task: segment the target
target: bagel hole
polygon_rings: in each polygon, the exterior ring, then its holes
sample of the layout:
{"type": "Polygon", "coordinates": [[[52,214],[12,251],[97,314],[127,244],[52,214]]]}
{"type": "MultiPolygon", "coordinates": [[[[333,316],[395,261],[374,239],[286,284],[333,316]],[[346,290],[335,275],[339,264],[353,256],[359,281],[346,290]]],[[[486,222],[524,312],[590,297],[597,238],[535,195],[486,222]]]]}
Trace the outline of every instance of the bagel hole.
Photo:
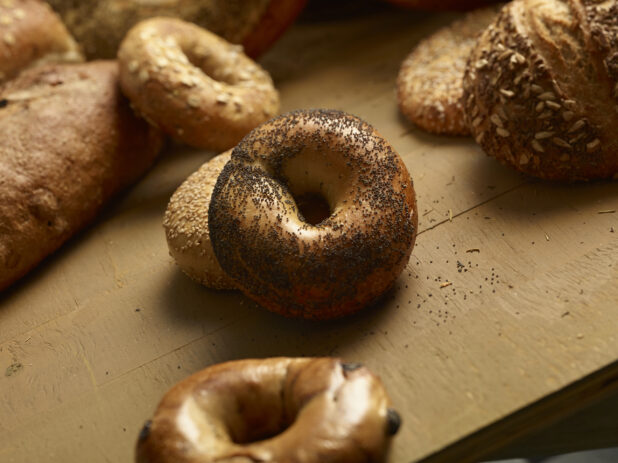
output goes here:
{"type": "Polygon", "coordinates": [[[250,444],[270,439],[276,437],[287,429],[287,427],[283,427],[280,429],[275,430],[271,429],[267,430],[261,429],[250,430],[247,434],[240,436],[232,436],[235,444],[243,445],[250,444]]]}
{"type": "Polygon", "coordinates": [[[286,423],[279,420],[280,417],[272,417],[268,420],[264,420],[264,416],[257,416],[252,418],[248,418],[242,429],[231,429],[230,436],[234,443],[242,445],[254,443],[270,439],[279,435],[289,428],[289,423],[286,423]]]}
{"type": "Polygon", "coordinates": [[[306,222],[314,226],[319,224],[331,216],[330,206],[324,197],[318,193],[306,193],[295,197],[294,197],[302,219],[306,222]]]}
{"type": "Polygon", "coordinates": [[[206,55],[198,53],[193,49],[182,49],[183,52],[191,64],[192,65],[200,70],[209,77],[214,80],[226,84],[233,85],[237,83],[237,78],[233,72],[230,72],[229,66],[222,65],[210,51],[206,51],[206,55]]]}

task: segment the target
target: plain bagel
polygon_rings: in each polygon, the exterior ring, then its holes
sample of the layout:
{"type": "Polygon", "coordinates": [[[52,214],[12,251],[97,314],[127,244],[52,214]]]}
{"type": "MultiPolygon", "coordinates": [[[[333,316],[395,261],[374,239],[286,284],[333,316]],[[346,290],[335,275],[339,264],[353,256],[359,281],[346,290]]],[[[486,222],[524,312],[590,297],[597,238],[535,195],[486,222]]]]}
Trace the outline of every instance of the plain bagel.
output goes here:
{"type": "Polygon", "coordinates": [[[0,83],[14,77],[21,71],[27,68],[49,63],[78,62],[83,60],[80,50],[60,19],[45,2],[38,0],[9,0],[0,2],[0,28],[2,36],[0,40],[0,83]]]}
{"type": "Polygon", "coordinates": [[[230,463],[247,461],[269,463],[297,462],[312,463],[358,463],[382,461],[392,435],[396,433],[400,425],[399,415],[390,406],[390,400],[380,380],[360,364],[345,363],[333,358],[273,358],[269,359],[233,361],[213,366],[197,373],[174,386],[162,399],[153,417],[143,428],[137,443],[137,463],[230,463]]]}
{"type": "Polygon", "coordinates": [[[167,133],[190,145],[220,151],[233,147],[246,133],[278,112],[279,99],[269,74],[244,54],[240,48],[196,25],[172,18],[154,18],[139,23],[128,33],[119,50],[120,78],[121,87],[139,113],[167,133]]]}
{"type": "Polygon", "coordinates": [[[209,229],[214,250],[221,267],[233,278],[244,293],[268,309],[286,316],[314,319],[325,319],[343,316],[358,310],[375,300],[391,286],[408,261],[416,237],[417,217],[414,189],[408,171],[397,153],[371,126],[358,118],[338,111],[308,110],[293,112],[273,119],[254,130],[235,148],[215,187],[209,210],[209,229]],[[296,203],[308,195],[327,203],[326,214],[319,223],[308,223],[296,203]]]}

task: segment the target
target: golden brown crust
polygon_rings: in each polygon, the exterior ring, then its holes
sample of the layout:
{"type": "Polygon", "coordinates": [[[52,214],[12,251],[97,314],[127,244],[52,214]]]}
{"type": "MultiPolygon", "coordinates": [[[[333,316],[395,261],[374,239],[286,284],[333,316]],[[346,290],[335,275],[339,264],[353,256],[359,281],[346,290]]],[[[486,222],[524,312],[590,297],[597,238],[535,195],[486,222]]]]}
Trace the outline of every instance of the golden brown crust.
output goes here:
{"type": "Polygon", "coordinates": [[[113,62],[96,62],[87,64],[45,66],[26,71],[0,90],[0,270],[0,289],[4,288],[22,276],[91,220],[110,198],[140,177],[152,163],[162,144],[161,136],[144,122],[136,118],[119,90],[117,80],[117,64],[113,62]]]}
{"type": "Polygon", "coordinates": [[[163,2],[159,0],[102,0],[92,1],[70,0],[47,0],[60,13],[69,29],[84,48],[88,58],[114,58],[124,36],[134,25],[143,20],[159,16],[179,18],[201,26],[233,43],[241,44],[259,51],[265,50],[292,21],[301,10],[292,9],[306,0],[167,0],[163,2]],[[263,30],[262,19],[272,3],[282,3],[281,9],[289,9],[290,15],[281,17],[281,21],[274,24],[268,32],[273,35],[258,33],[263,30]]]}
{"type": "Polygon", "coordinates": [[[216,184],[209,211],[209,227],[214,250],[220,265],[247,295],[268,309],[286,316],[314,319],[325,319],[344,316],[358,310],[372,302],[390,287],[408,261],[416,234],[417,218],[414,190],[408,171],[397,153],[371,126],[357,118],[337,111],[308,110],[292,112],[269,121],[247,135],[233,151],[232,160],[226,165],[216,184]],[[295,199],[306,194],[318,194],[328,202],[332,215],[316,225],[308,224],[299,212],[295,199]]]}
{"type": "Polygon", "coordinates": [[[388,2],[397,6],[414,9],[429,10],[468,10],[485,6],[500,0],[385,0],[388,2]]]}
{"type": "Polygon", "coordinates": [[[172,18],[154,18],[139,23],[128,33],[119,50],[120,76],[121,87],[137,111],[149,121],[167,133],[190,145],[220,151],[233,147],[249,131],[278,112],[279,106],[278,94],[268,73],[243,54],[239,46],[231,44],[211,33],[192,24],[172,18]]]}
{"type": "Polygon", "coordinates": [[[272,358],[268,359],[235,361],[212,366],[184,380],[172,388],[161,401],[153,418],[141,432],[137,446],[137,463],[246,463],[259,461],[265,463],[299,462],[308,463],[365,463],[382,461],[391,436],[396,433],[399,425],[398,415],[389,407],[390,401],[379,379],[359,364],[342,364],[338,358],[272,358]]]}
{"type": "Polygon", "coordinates": [[[467,119],[474,137],[487,153],[525,173],[550,180],[573,181],[612,177],[618,173],[618,52],[618,4],[614,2],[597,2],[593,0],[515,0],[505,7],[494,24],[487,29],[471,54],[464,78],[464,97],[467,119]]]}
{"type": "Polygon", "coordinates": [[[196,281],[208,287],[215,289],[235,289],[235,284],[231,279],[221,268],[213,251],[208,229],[208,210],[213,190],[218,177],[231,156],[231,149],[213,158],[204,164],[181,185],[172,196],[168,205],[163,222],[170,254],[184,273],[196,281]]]}
{"type": "Polygon", "coordinates": [[[77,45],[59,18],[46,3],[40,0],[6,0],[0,3],[0,83],[15,77],[19,72],[27,68],[47,63],[62,62],[78,62],[84,60],[77,45]]]}
{"type": "Polygon", "coordinates": [[[415,124],[431,133],[457,135],[469,135],[469,130],[465,121],[462,102],[463,88],[463,75],[468,57],[479,35],[495,18],[500,7],[496,6],[473,11],[454,23],[441,29],[428,38],[422,41],[404,61],[399,72],[397,83],[397,92],[399,107],[402,113],[415,124]]]}

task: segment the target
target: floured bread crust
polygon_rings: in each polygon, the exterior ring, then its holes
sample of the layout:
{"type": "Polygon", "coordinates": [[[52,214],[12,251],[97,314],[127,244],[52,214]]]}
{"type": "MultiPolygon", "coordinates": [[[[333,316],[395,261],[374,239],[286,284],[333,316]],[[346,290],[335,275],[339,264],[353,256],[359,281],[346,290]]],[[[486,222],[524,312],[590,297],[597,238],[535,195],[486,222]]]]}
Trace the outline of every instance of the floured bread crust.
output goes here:
{"type": "Polygon", "coordinates": [[[80,62],[83,58],[78,46],[65,27],[60,19],[46,3],[40,0],[5,0],[0,3],[0,84],[14,77],[22,70],[47,63],[80,62]]]}
{"type": "Polygon", "coordinates": [[[0,208],[0,289],[4,288],[22,276],[93,219],[110,198],[139,178],[153,162],[162,145],[162,136],[145,122],[136,118],[118,87],[118,71],[116,62],[94,62],[89,64],[51,65],[28,70],[0,90],[0,208]]]}

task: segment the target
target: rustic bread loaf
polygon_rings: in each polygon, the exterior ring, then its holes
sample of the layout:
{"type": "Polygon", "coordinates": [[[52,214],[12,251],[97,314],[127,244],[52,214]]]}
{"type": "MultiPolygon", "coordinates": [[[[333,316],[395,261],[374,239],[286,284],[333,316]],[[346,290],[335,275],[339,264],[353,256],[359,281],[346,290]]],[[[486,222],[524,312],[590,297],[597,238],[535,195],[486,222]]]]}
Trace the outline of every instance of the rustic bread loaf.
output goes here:
{"type": "Polygon", "coordinates": [[[493,24],[481,36],[468,61],[464,79],[464,101],[468,124],[476,140],[487,153],[525,173],[546,179],[571,181],[613,177],[618,173],[618,2],[587,0],[515,0],[506,6],[493,24]]]}
{"type": "Polygon", "coordinates": [[[113,62],[96,62],[87,64],[44,66],[26,71],[0,89],[0,207],[0,290],[17,280],[89,222],[112,196],[136,180],[153,162],[162,145],[162,139],[156,130],[135,116],[119,90],[117,64],[113,62]]]}
{"type": "Polygon", "coordinates": [[[69,29],[84,48],[86,55],[90,58],[113,58],[122,39],[131,27],[142,20],[157,16],[165,16],[179,18],[199,25],[231,42],[244,45],[249,55],[256,56],[270,46],[301,11],[307,0],[112,0],[84,1],[80,0],[47,0],[57,12],[59,12],[69,29]]]}
{"type": "Polygon", "coordinates": [[[59,18],[46,3],[41,0],[6,0],[0,3],[0,83],[13,78],[23,69],[46,63],[61,62],[78,62],[84,60],[77,45],[59,18]]]}

